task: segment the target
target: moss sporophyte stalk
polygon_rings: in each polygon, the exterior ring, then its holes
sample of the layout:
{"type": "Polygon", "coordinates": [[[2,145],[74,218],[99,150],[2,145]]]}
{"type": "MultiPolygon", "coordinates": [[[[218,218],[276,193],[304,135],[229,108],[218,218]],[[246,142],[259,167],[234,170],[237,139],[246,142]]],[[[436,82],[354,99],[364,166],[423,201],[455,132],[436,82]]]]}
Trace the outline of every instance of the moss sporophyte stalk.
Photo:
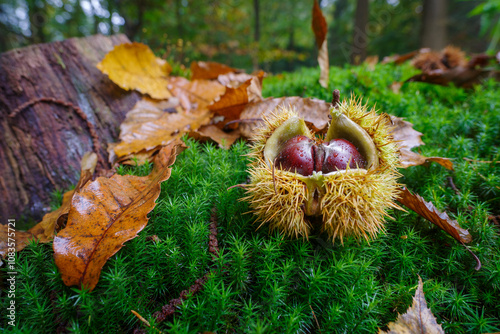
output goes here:
{"type": "Polygon", "coordinates": [[[355,99],[339,103],[335,101],[330,111],[331,122],[323,140],[318,139],[293,109],[284,107],[276,110],[268,117],[264,119],[264,125],[256,131],[251,149],[250,182],[246,187],[247,195],[244,199],[250,201],[250,206],[262,224],[268,223],[271,230],[276,230],[293,237],[308,237],[311,232],[319,227],[319,232],[325,232],[332,240],[339,238],[342,243],[344,237],[350,236],[367,239],[374,238],[384,227],[384,218],[389,208],[400,208],[394,202],[397,196],[399,185],[397,181],[399,161],[398,148],[390,135],[390,118],[367,108],[355,99]]]}

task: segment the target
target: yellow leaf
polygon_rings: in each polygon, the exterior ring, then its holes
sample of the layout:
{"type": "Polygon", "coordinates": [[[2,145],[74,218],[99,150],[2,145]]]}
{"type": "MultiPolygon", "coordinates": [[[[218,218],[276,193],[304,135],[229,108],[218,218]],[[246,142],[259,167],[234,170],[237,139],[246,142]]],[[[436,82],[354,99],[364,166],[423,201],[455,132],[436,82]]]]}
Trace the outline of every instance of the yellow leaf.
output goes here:
{"type": "Polygon", "coordinates": [[[172,96],[167,88],[168,82],[168,76],[171,70],[170,65],[162,59],[156,58],[154,54],[149,47],[141,43],[134,42],[116,46],[113,50],[109,52],[101,62],[97,66],[100,71],[108,75],[113,82],[125,90],[130,90],[134,89],[144,94],[147,94],[156,99],[166,99],[172,96]]]}

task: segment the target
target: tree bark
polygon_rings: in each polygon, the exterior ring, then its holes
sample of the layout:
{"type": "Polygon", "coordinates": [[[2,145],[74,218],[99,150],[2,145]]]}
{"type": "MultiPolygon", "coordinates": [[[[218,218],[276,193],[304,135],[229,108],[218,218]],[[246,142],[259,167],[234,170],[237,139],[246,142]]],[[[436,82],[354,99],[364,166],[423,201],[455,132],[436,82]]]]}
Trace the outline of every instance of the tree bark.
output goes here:
{"type": "Polygon", "coordinates": [[[423,0],[423,7],[422,26],[421,35],[421,47],[426,47],[435,50],[439,50],[445,47],[447,43],[447,0],[423,0]]]}
{"type": "Polygon", "coordinates": [[[256,71],[259,69],[258,53],[260,38],[260,5],[259,0],[253,0],[254,18],[254,42],[256,50],[252,53],[252,56],[253,70],[256,71]]]}
{"type": "Polygon", "coordinates": [[[351,53],[351,64],[359,64],[366,58],[368,42],[368,38],[367,34],[366,29],[368,23],[369,13],[369,0],[357,0],[357,3],[355,15],[355,24],[354,28],[353,41],[351,53]]]}
{"type": "Polygon", "coordinates": [[[74,38],[61,42],[36,45],[0,54],[0,168],[2,172],[0,176],[0,222],[5,224],[8,218],[29,218],[38,221],[47,211],[51,192],[57,189],[64,190],[78,182],[81,158],[85,152],[97,149],[101,167],[107,167],[106,143],[115,141],[119,133],[119,127],[125,116],[139,98],[137,93],[124,91],[113,83],[96,68],[96,64],[116,45],[130,41],[123,35],[107,37],[97,35],[85,38],[74,38]]]}

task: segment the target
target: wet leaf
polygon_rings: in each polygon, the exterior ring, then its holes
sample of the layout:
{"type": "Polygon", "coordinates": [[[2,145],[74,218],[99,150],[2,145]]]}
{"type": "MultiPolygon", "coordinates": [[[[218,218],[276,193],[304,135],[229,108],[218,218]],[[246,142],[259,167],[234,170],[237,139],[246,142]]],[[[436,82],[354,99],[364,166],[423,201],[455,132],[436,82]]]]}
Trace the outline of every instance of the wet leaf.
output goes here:
{"type": "Polygon", "coordinates": [[[326,35],[328,30],[326,21],[321,9],[317,0],[315,0],[313,5],[312,14],[312,27],[315,37],[318,50],[318,61],[320,68],[320,77],[319,82],[322,87],[326,88],[328,87],[329,73],[329,63],[327,42],[326,35]]]}
{"type": "MultiPolygon", "coordinates": [[[[14,231],[16,243],[16,251],[20,251],[26,247],[29,239],[38,239],[38,242],[43,243],[49,242],[54,238],[54,234],[61,228],[67,216],[74,193],[79,191],[92,177],[97,163],[97,155],[92,152],[88,152],[82,157],[80,178],[74,189],[65,193],[63,197],[62,205],[57,209],[44,215],[41,222],[40,222],[27,231],[14,231]]],[[[7,232],[12,233],[13,231],[8,229],[8,225],[0,225],[0,257],[5,257],[8,249],[8,236],[7,232]]]]}
{"type": "Polygon", "coordinates": [[[202,79],[209,80],[217,79],[221,75],[240,72],[239,70],[235,69],[223,64],[212,62],[199,61],[197,62],[192,62],[190,67],[192,75],[190,80],[198,80],[202,79]]]}
{"type": "Polygon", "coordinates": [[[432,334],[445,334],[440,324],[438,324],[436,319],[429,308],[428,308],[423,290],[423,284],[421,279],[419,276],[419,283],[414,297],[412,306],[408,309],[406,313],[398,316],[397,320],[388,324],[389,330],[387,331],[383,331],[379,329],[379,334],[417,334],[421,333],[432,334]]]}
{"type": "Polygon", "coordinates": [[[185,147],[182,142],[178,140],[163,148],[156,157],[153,170],[149,176],[141,177],[127,175],[125,176],[115,175],[110,178],[100,177],[94,181],[86,184],[79,192],[74,195],[69,213],[67,225],[54,239],[53,245],[55,262],[59,269],[64,283],[69,286],[75,285],[92,290],[98,282],[101,270],[106,261],[120,249],[126,241],[136,237],[139,232],[145,227],[148,221],[147,215],[155,206],[155,202],[160,193],[161,183],[169,178],[171,171],[170,167],[175,161],[176,157],[185,147]]]}
{"type": "Polygon", "coordinates": [[[93,152],[88,152],[82,157],[80,178],[74,189],[69,191],[64,194],[62,204],[59,208],[45,215],[42,219],[43,220],[28,231],[38,238],[38,242],[45,243],[51,241],[54,237],[54,235],[63,225],[66,220],[71,204],[72,199],[75,193],[79,192],[82,187],[92,178],[97,164],[97,155],[93,152]]]}
{"type": "Polygon", "coordinates": [[[196,113],[186,112],[179,106],[179,102],[175,99],[171,99],[167,101],[155,101],[147,98],[137,102],[133,109],[127,113],[126,118],[120,127],[120,143],[111,146],[114,155],[113,159],[119,161],[128,160],[132,156],[142,154],[141,160],[146,160],[161,147],[189,132],[197,129],[202,125],[207,124],[210,120],[210,114],[207,110],[196,113]]]}
{"type": "Polygon", "coordinates": [[[240,125],[240,129],[242,136],[249,138],[254,132],[256,128],[260,126],[261,122],[259,120],[273,112],[278,112],[280,107],[289,107],[293,108],[298,112],[299,116],[312,126],[315,131],[318,132],[325,130],[329,121],[329,111],[331,104],[322,100],[316,99],[297,97],[283,97],[279,98],[268,98],[260,102],[248,104],[242,112],[240,118],[243,121],[248,120],[252,122],[242,122],[240,125]]]}
{"type": "Polygon", "coordinates": [[[167,88],[168,80],[168,76],[171,71],[170,65],[162,59],[156,57],[149,47],[141,43],[134,43],[119,44],[103,58],[104,59],[97,65],[98,69],[105,74],[117,85],[126,90],[136,90],[157,99],[166,99],[172,96],[167,88]]]}
{"type": "Polygon", "coordinates": [[[416,194],[412,194],[408,189],[402,188],[399,195],[398,201],[421,216],[428,220],[449,234],[459,242],[468,243],[472,241],[472,237],[467,230],[461,228],[456,220],[452,220],[445,212],[440,212],[431,202],[427,202],[420,196],[416,194]]]}

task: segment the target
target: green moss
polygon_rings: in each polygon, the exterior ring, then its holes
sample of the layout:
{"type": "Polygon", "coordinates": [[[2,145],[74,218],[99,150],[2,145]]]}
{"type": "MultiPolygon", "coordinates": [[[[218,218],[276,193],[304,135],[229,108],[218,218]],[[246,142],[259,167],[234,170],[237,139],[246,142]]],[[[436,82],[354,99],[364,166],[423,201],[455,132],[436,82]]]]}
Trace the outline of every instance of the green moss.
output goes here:
{"type": "MultiPolygon", "coordinates": [[[[97,288],[92,292],[64,286],[54,262],[51,244],[32,244],[17,255],[17,332],[54,333],[60,322],[65,322],[68,330],[75,333],[127,333],[143,325],[129,310],[135,310],[153,324],[153,314],[211,269],[212,273],[203,291],[185,301],[175,316],[156,326],[164,332],[191,333],[206,331],[229,332],[281,333],[314,332],[318,330],[316,319],[322,332],[355,333],[374,333],[409,308],[420,275],[424,281],[424,290],[428,304],[447,333],[491,332],[500,331],[500,251],[499,230],[487,217],[500,214],[500,163],[500,113],[499,84],[489,80],[474,91],[414,83],[403,85],[400,95],[388,88],[393,82],[404,80],[415,72],[408,66],[378,65],[373,72],[364,67],[331,68],[330,89],[338,88],[344,98],[352,92],[383,111],[405,118],[424,134],[426,145],[419,148],[426,156],[444,156],[454,159],[455,171],[451,172],[436,164],[402,170],[402,182],[457,220],[472,233],[473,241],[469,246],[481,260],[483,269],[474,271],[475,262],[465,248],[448,235],[413,212],[391,212],[395,220],[388,220],[385,232],[369,243],[347,239],[343,245],[329,243],[324,236],[313,236],[308,240],[291,240],[274,233],[269,234],[265,226],[256,231],[246,203],[237,200],[243,196],[243,190],[226,188],[246,181],[247,145],[241,141],[228,151],[187,140],[189,148],[178,157],[169,180],[162,184],[162,192],[146,228],[105,264],[97,288]],[[208,225],[213,205],[218,211],[220,258],[213,262],[208,251],[208,225]],[[161,240],[155,243],[146,237],[157,235],[161,240]],[[494,162],[490,163],[470,162],[463,158],[494,162]],[[450,186],[450,177],[460,193],[450,186]]],[[[331,92],[317,85],[318,72],[315,68],[268,78],[264,82],[264,96],[281,96],[303,95],[331,100],[331,92]]],[[[120,168],[119,173],[148,174],[151,165],[120,168]]],[[[15,333],[2,316],[0,327],[15,333]]],[[[3,290],[0,308],[5,309],[8,302],[3,290]]]]}

